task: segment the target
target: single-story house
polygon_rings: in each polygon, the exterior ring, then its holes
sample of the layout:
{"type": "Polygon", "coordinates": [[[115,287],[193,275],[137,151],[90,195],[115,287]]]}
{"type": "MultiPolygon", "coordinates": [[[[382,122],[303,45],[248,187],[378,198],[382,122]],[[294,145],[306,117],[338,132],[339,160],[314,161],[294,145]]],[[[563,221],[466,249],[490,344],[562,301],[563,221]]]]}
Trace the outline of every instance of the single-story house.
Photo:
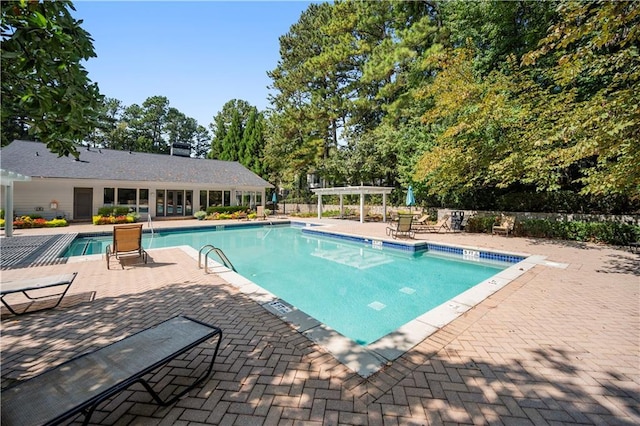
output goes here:
{"type": "Polygon", "coordinates": [[[244,205],[252,207],[265,204],[267,188],[274,188],[271,184],[237,162],[194,158],[182,156],[145,153],[83,147],[78,160],[73,157],[59,157],[49,151],[44,143],[17,140],[0,149],[0,163],[2,170],[2,204],[5,209],[12,206],[15,215],[38,214],[48,219],[61,216],[74,221],[90,220],[102,206],[127,206],[131,212],[138,212],[142,218],[188,217],[198,210],[213,206],[231,206],[244,205]]]}

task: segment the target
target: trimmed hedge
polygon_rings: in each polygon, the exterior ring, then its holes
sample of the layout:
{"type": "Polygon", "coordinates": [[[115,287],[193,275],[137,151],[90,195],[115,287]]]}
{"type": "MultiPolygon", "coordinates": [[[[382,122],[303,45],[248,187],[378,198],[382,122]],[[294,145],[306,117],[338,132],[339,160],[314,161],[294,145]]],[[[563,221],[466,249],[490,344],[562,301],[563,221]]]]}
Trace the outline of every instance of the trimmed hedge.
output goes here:
{"type": "Polygon", "coordinates": [[[211,215],[216,213],[221,214],[232,214],[238,212],[246,212],[250,211],[249,207],[245,206],[211,206],[206,209],[207,215],[211,215]]]}
{"type": "Polygon", "coordinates": [[[492,228],[496,221],[499,216],[473,216],[468,219],[464,229],[466,232],[475,233],[492,233],[492,228]]]}
{"type": "Polygon", "coordinates": [[[514,235],[525,237],[550,238],[584,242],[586,241],[610,244],[613,245],[627,245],[631,242],[640,240],[640,227],[633,225],[614,222],[593,222],[571,221],[555,221],[543,219],[529,219],[517,222],[514,231],[514,235]]]}
{"type": "Polygon", "coordinates": [[[104,206],[98,209],[98,216],[123,216],[129,214],[129,207],[125,206],[104,206]]]}
{"type": "MultiPolygon", "coordinates": [[[[615,222],[558,221],[546,219],[527,219],[516,221],[513,235],[519,237],[548,238],[574,241],[604,243],[612,245],[627,245],[631,242],[640,241],[640,226],[615,222]]],[[[500,216],[473,216],[468,219],[464,231],[472,233],[491,233],[493,226],[500,216]]]]}

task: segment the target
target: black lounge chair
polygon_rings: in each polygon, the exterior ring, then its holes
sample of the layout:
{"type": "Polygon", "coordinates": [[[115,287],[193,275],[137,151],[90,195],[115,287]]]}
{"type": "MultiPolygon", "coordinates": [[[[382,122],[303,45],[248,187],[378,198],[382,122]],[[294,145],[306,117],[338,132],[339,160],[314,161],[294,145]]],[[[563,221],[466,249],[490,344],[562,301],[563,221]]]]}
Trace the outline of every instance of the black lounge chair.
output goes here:
{"type": "Polygon", "coordinates": [[[164,406],[172,404],[201,383],[211,374],[222,338],[221,329],[190,318],[178,316],[93,352],[79,356],[35,377],[2,390],[1,407],[1,425],[42,425],[57,424],[70,419],[81,413],[85,413],[84,424],[88,424],[93,412],[101,403],[135,383],[141,383],[157,403],[164,406]],[[217,343],[209,366],[192,384],[164,401],[144,378],[178,356],[217,336],[217,343]]]}
{"type": "MultiPolygon", "coordinates": [[[[0,284],[0,300],[8,309],[13,315],[21,315],[26,313],[30,313],[46,309],[52,309],[58,306],[68,291],[75,278],[77,273],[54,275],[50,276],[14,281],[5,281],[0,284]],[[46,306],[38,309],[28,310],[31,305],[31,303],[21,312],[16,311],[8,299],[7,295],[20,293],[31,302],[58,298],[54,306],[46,306]],[[60,287],[60,292],[54,293],[48,290],[42,292],[41,290],[54,288],[55,287],[60,287]]],[[[21,296],[16,296],[13,301],[13,305],[19,303],[18,300],[21,296]]]]}

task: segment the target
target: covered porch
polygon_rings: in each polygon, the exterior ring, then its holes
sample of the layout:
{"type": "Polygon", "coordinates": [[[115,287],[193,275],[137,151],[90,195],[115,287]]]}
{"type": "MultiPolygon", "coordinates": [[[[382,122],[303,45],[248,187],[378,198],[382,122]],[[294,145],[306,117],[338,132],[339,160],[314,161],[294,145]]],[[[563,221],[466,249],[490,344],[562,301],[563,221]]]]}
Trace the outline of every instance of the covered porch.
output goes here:
{"type": "Polygon", "coordinates": [[[365,195],[382,195],[383,199],[383,222],[387,222],[387,210],[386,206],[387,200],[387,195],[391,193],[394,188],[390,187],[366,186],[353,186],[326,188],[311,189],[318,197],[318,219],[322,219],[322,195],[339,195],[340,212],[341,216],[344,214],[344,195],[359,195],[359,217],[360,223],[364,223],[364,205],[365,195]]]}

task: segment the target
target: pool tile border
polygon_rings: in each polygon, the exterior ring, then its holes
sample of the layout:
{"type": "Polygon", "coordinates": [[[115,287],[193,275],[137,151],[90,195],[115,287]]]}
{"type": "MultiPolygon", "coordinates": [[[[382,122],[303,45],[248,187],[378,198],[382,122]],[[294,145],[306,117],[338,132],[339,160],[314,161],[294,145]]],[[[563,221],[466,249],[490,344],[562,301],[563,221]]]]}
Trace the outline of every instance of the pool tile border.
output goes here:
{"type": "Polygon", "coordinates": [[[435,243],[427,241],[414,241],[398,242],[385,239],[378,239],[356,236],[318,228],[310,229],[307,227],[302,230],[303,233],[322,236],[366,245],[375,248],[389,248],[409,252],[432,251],[461,255],[466,258],[477,258],[489,260],[495,260],[508,263],[516,263],[520,262],[526,258],[527,254],[502,252],[470,247],[463,247],[441,243],[435,243]]]}

